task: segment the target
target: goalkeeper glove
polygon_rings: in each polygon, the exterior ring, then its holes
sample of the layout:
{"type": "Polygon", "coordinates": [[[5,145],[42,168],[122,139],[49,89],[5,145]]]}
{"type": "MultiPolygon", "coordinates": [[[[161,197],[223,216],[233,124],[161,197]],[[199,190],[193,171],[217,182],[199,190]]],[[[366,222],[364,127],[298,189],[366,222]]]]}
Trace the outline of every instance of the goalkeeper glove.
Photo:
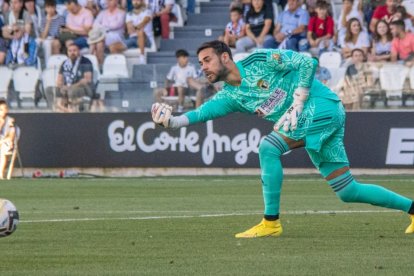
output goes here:
{"type": "Polygon", "coordinates": [[[294,93],[293,98],[294,99],[292,104],[288,109],[282,116],[274,126],[274,130],[277,131],[282,127],[285,132],[289,131],[289,128],[292,132],[293,131],[297,128],[297,124],[298,118],[302,112],[303,110],[304,104],[307,99],[309,95],[309,89],[307,88],[297,88],[294,93]]]}
{"type": "Polygon", "coordinates": [[[163,104],[158,103],[154,103],[152,106],[151,111],[153,121],[157,124],[166,128],[170,127],[170,120],[173,116],[171,114],[172,110],[172,106],[162,103],[163,104]]]}

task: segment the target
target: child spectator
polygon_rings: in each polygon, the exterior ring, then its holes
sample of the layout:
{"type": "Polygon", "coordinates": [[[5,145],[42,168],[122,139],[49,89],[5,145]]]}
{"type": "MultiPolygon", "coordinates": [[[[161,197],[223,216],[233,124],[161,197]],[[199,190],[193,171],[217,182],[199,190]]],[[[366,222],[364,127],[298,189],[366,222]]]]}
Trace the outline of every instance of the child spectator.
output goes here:
{"type": "Polygon", "coordinates": [[[51,54],[59,54],[61,49],[61,45],[59,39],[58,40],[59,31],[61,27],[65,26],[65,21],[64,17],[58,14],[57,13],[55,0],[45,0],[45,8],[46,16],[42,17],[42,21],[41,23],[39,44],[42,45],[43,50],[44,54],[45,62],[46,63],[51,54]]]}
{"type": "Polygon", "coordinates": [[[147,7],[143,0],[133,0],[132,3],[133,7],[132,11],[127,13],[126,18],[126,24],[129,37],[126,41],[127,48],[139,48],[141,53],[140,58],[140,63],[142,64],[146,63],[145,60],[145,53],[144,51],[145,47],[151,47],[154,42],[153,36],[152,19],[151,11],[147,7]]]}
{"type": "Polygon", "coordinates": [[[224,37],[222,37],[222,41],[225,43],[230,47],[235,47],[236,43],[238,39],[245,36],[246,35],[245,24],[242,17],[242,10],[237,7],[233,7],[230,12],[230,16],[231,22],[229,22],[226,26],[225,30],[224,37]]]}
{"type": "Polygon", "coordinates": [[[392,35],[390,31],[389,26],[385,20],[378,21],[375,29],[375,33],[373,35],[373,43],[369,57],[369,61],[373,62],[377,62],[390,61],[391,55],[391,47],[392,35]]]}
{"type": "Polygon", "coordinates": [[[190,56],[186,50],[181,49],[176,51],[177,64],[171,67],[169,72],[166,77],[166,88],[157,89],[153,92],[155,92],[155,98],[157,102],[162,101],[162,96],[168,96],[166,95],[174,96],[178,93],[178,106],[177,111],[182,112],[184,108],[185,96],[186,92],[188,92],[189,88],[196,90],[196,105],[201,105],[203,96],[205,91],[205,86],[195,79],[198,77],[195,67],[191,64],[189,64],[188,56],[190,56]]]}
{"type": "Polygon", "coordinates": [[[373,79],[372,72],[368,64],[364,62],[365,60],[365,54],[362,49],[354,48],[351,53],[352,64],[348,66],[345,75],[345,81],[343,91],[340,95],[342,102],[347,110],[355,110],[360,109],[364,93],[366,89],[373,86],[373,79]]]}
{"type": "Polygon", "coordinates": [[[316,2],[316,15],[311,17],[309,23],[308,28],[307,39],[310,47],[310,51],[315,55],[320,55],[324,51],[331,51],[333,48],[333,43],[332,39],[334,35],[334,22],[331,16],[328,15],[329,4],[323,1],[316,2]]]}
{"type": "Polygon", "coordinates": [[[342,49],[342,54],[344,59],[349,58],[353,49],[357,48],[361,49],[364,53],[365,56],[368,52],[368,48],[370,47],[370,43],[369,38],[367,32],[363,30],[360,21],[356,18],[351,18],[348,22],[346,33],[344,39],[338,43],[342,49]]]}

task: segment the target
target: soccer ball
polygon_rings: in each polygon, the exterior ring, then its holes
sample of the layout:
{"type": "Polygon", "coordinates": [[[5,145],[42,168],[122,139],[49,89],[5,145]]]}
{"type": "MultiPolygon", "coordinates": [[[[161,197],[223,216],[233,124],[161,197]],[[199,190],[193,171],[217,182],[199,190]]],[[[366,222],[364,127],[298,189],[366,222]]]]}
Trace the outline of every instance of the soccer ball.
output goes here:
{"type": "Polygon", "coordinates": [[[17,225],[19,221],[19,215],[17,209],[14,204],[10,201],[6,199],[0,199],[0,237],[5,237],[11,235],[16,229],[17,225]]]}

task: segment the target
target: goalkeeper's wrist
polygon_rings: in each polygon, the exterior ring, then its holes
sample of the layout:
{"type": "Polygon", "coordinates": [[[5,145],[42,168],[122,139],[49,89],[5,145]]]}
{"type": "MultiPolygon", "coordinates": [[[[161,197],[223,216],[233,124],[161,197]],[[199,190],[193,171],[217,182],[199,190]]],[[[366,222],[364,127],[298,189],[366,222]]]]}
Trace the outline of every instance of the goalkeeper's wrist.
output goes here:
{"type": "Polygon", "coordinates": [[[302,87],[298,87],[294,92],[294,94],[293,96],[295,101],[300,100],[298,101],[304,102],[308,99],[309,95],[309,88],[302,87]]]}
{"type": "Polygon", "coordinates": [[[170,117],[168,127],[171,128],[179,128],[184,126],[188,126],[189,125],[189,121],[188,117],[184,115],[179,115],[181,116],[172,116],[170,117]]]}

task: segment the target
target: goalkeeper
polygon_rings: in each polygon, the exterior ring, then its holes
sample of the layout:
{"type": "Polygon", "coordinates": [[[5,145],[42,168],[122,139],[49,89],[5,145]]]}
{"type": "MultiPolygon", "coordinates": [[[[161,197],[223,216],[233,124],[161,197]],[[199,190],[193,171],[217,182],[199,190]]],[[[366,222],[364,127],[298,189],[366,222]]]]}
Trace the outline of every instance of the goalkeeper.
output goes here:
{"type": "Polygon", "coordinates": [[[315,60],[295,52],[287,50],[259,49],[237,63],[232,60],[231,50],[224,43],[217,41],[203,43],[197,52],[200,66],[210,83],[225,81],[223,88],[210,100],[197,109],[175,117],[171,115],[171,106],[157,103],[153,105],[152,114],[154,122],[168,128],[178,128],[224,116],[233,112],[254,113],[263,118],[275,122],[274,130],[263,139],[259,147],[259,155],[261,170],[262,189],[264,201],[264,217],[259,224],[241,233],[236,234],[236,238],[247,238],[271,236],[279,236],[283,233],[279,217],[279,210],[283,173],[280,159],[281,155],[292,149],[305,147],[313,163],[339,198],[345,202],[360,202],[403,211],[411,215],[411,223],[405,232],[414,234],[414,205],[412,200],[377,185],[359,183],[352,177],[343,141],[345,120],[345,111],[337,95],[314,78],[317,65],[315,60]]]}

